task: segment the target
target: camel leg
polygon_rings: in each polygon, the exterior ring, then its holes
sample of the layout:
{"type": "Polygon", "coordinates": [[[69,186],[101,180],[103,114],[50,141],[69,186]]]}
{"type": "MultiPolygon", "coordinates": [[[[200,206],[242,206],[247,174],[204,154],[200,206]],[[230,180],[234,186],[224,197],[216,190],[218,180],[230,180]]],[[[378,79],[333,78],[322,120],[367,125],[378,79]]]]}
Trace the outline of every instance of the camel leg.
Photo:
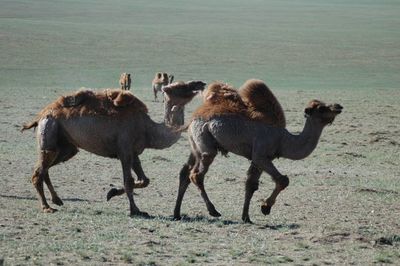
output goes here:
{"type": "Polygon", "coordinates": [[[287,176],[281,174],[275,167],[270,160],[262,164],[258,164],[258,166],[269,174],[272,178],[275,183],[275,187],[272,193],[269,198],[264,201],[261,207],[261,210],[264,215],[266,215],[270,214],[271,208],[275,203],[276,199],[280,192],[286,188],[289,184],[289,180],[287,176]]]}
{"type": "Polygon", "coordinates": [[[196,161],[196,160],[195,156],[191,153],[189,157],[188,161],[182,168],[179,175],[179,184],[178,195],[176,201],[174,212],[174,219],[178,220],[182,219],[180,214],[182,201],[185,193],[190,183],[190,181],[189,177],[190,171],[193,167],[196,161]]]}
{"type": "MultiPolygon", "coordinates": [[[[48,150],[40,150],[39,161],[34,171],[32,178],[32,183],[36,189],[41,206],[43,212],[48,213],[52,213],[58,210],[51,208],[48,204],[44,194],[43,181],[48,181],[50,180],[48,176],[48,170],[57,156],[57,152],[48,150]]],[[[55,193],[54,188],[51,187],[55,193]]]]}
{"type": "Polygon", "coordinates": [[[157,96],[157,92],[156,88],[153,87],[154,99],[155,103],[156,102],[158,101],[157,96]]]}
{"type": "MultiPolygon", "coordinates": [[[[147,187],[150,181],[144,173],[141,164],[139,157],[137,155],[133,157],[132,168],[137,176],[139,182],[134,183],[134,188],[143,188],[147,187]]],[[[111,188],[107,194],[107,201],[116,196],[119,196],[125,193],[125,189],[123,188],[111,188]]]]}
{"type": "Polygon", "coordinates": [[[244,205],[243,207],[242,218],[243,222],[248,223],[252,223],[249,216],[249,208],[252,197],[255,191],[258,190],[259,184],[259,179],[262,173],[262,171],[258,169],[259,168],[252,163],[249,168],[247,172],[246,188],[244,205]]]}
{"type": "Polygon", "coordinates": [[[123,172],[124,189],[129,201],[130,209],[130,215],[133,216],[147,216],[149,215],[145,212],[141,212],[134,202],[133,193],[134,184],[134,180],[131,173],[132,160],[130,156],[122,156],[121,161],[123,172]]]}
{"type": "Polygon", "coordinates": [[[265,200],[261,207],[261,210],[264,215],[266,215],[270,214],[271,207],[275,204],[276,199],[280,192],[286,188],[289,184],[289,180],[287,176],[283,175],[282,175],[277,178],[273,178],[273,179],[275,183],[275,187],[272,193],[269,198],[265,200]]]}
{"type": "Polygon", "coordinates": [[[202,153],[200,163],[197,172],[196,169],[192,169],[192,170],[189,177],[192,182],[197,186],[201,193],[201,195],[206,205],[210,215],[214,217],[218,217],[222,215],[216,210],[214,205],[213,204],[210,200],[205,190],[204,185],[204,177],[207,172],[217,153],[216,151],[212,153],[202,153]]]}
{"type": "Polygon", "coordinates": [[[43,181],[45,181],[52,195],[52,199],[58,203],[59,198],[56,193],[51,183],[49,178],[48,171],[51,166],[55,164],[60,153],[59,146],[60,139],[59,138],[59,130],[57,121],[54,118],[48,117],[42,119],[38,122],[37,137],[40,151],[39,155],[39,159],[34,171],[32,178],[32,182],[37,192],[42,209],[45,212],[51,213],[57,210],[50,208],[47,202],[44,194],[43,181]]]}
{"type": "MultiPolygon", "coordinates": [[[[51,165],[52,166],[53,166],[61,162],[64,162],[70,159],[77,154],[78,150],[75,146],[69,143],[64,143],[66,144],[61,145],[60,151],[58,153],[55,159],[51,165]]],[[[62,206],[63,204],[62,200],[60,199],[55,190],[53,186],[49,177],[48,172],[44,175],[44,180],[51,194],[51,199],[53,203],[59,206],[62,206]]]]}
{"type": "Polygon", "coordinates": [[[59,197],[56,192],[53,186],[49,177],[49,175],[47,171],[44,176],[44,180],[49,190],[51,195],[51,199],[53,203],[59,206],[62,206],[63,204],[63,202],[59,197]]]}
{"type": "Polygon", "coordinates": [[[141,162],[138,156],[136,154],[133,158],[132,168],[137,176],[138,177],[138,181],[139,182],[135,183],[134,188],[144,188],[148,186],[150,181],[145,174],[141,165],[141,162]]]}

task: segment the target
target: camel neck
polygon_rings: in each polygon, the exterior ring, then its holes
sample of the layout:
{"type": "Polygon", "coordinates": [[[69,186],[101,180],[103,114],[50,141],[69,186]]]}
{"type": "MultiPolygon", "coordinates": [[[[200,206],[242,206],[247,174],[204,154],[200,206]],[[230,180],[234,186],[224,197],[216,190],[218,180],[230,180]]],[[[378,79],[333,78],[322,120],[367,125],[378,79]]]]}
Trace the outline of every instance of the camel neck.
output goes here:
{"type": "Polygon", "coordinates": [[[147,148],[160,149],[168,148],[174,144],[178,141],[181,135],[180,128],[184,123],[184,107],[176,107],[175,106],[176,110],[172,111],[173,107],[168,101],[165,101],[164,106],[164,123],[159,123],[153,122],[148,126],[147,135],[147,148]]]}
{"type": "Polygon", "coordinates": [[[169,126],[164,123],[159,123],[153,122],[152,124],[148,126],[147,131],[147,148],[160,149],[164,149],[169,147],[176,143],[179,139],[181,135],[181,133],[177,130],[176,129],[169,126]]]}
{"type": "Polygon", "coordinates": [[[321,123],[318,123],[310,118],[307,118],[303,131],[299,134],[292,134],[288,132],[283,138],[280,156],[286,158],[294,160],[298,160],[303,159],[312,153],[316,147],[324,127],[321,123]]]}
{"type": "Polygon", "coordinates": [[[172,111],[173,107],[169,102],[165,101],[164,106],[164,123],[167,125],[171,127],[178,128],[184,125],[184,107],[181,107],[175,106],[176,110],[172,111]]]}

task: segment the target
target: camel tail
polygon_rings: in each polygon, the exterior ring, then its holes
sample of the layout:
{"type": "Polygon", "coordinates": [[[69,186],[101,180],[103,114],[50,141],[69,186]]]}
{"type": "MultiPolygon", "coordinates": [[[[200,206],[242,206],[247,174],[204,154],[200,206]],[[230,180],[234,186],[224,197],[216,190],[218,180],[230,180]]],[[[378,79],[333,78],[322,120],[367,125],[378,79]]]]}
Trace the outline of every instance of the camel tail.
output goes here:
{"type": "Polygon", "coordinates": [[[34,121],[33,121],[29,123],[23,124],[21,129],[20,132],[22,132],[29,129],[34,128],[36,128],[38,125],[38,121],[36,120],[34,121]]]}
{"type": "Polygon", "coordinates": [[[282,107],[278,100],[272,92],[262,80],[251,79],[246,81],[239,90],[239,93],[243,100],[248,106],[250,111],[250,115],[253,119],[260,120],[266,123],[274,126],[279,127],[286,128],[286,121],[284,112],[282,107]]]}

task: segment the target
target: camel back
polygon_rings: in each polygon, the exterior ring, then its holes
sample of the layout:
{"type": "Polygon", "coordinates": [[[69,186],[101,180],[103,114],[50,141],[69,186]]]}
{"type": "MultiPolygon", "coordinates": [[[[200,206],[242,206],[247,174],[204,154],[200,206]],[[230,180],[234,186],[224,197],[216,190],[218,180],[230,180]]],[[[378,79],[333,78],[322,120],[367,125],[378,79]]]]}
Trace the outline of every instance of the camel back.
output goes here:
{"type": "Polygon", "coordinates": [[[220,82],[216,82],[211,84],[204,93],[204,103],[193,113],[193,118],[201,118],[207,120],[214,116],[219,116],[223,115],[236,114],[242,115],[250,119],[264,122],[265,123],[279,127],[285,127],[286,123],[283,109],[277,99],[266,85],[261,80],[248,80],[240,89],[239,91],[228,85],[220,82]]]}
{"type": "Polygon", "coordinates": [[[133,95],[131,92],[114,89],[110,89],[98,92],[87,90],[79,91],[69,95],[59,97],[58,99],[44,108],[39,114],[39,118],[47,116],[51,116],[55,118],[68,118],[82,116],[121,116],[125,114],[130,114],[143,112],[146,113],[148,112],[146,105],[133,95]]]}
{"type": "Polygon", "coordinates": [[[239,89],[239,93],[242,99],[248,107],[248,111],[251,119],[258,120],[271,125],[284,128],[286,127],[286,122],[284,112],[279,102],[270,89],[266,85],[263,81],[254,79],[250,79],[243,84],[239,89]]]}
{"type": "Polygon", "coordinates": [[[214,82],[209,85],[207,89],[203,94],[203,98],[204,102],[193,114],[193,118],[202,118],[207,120],[214,116],[226,115],[231,114],[239,114],[247,117],[247,107],[241,98],[237,90],[227,84],[219,82],[214,82]]]}

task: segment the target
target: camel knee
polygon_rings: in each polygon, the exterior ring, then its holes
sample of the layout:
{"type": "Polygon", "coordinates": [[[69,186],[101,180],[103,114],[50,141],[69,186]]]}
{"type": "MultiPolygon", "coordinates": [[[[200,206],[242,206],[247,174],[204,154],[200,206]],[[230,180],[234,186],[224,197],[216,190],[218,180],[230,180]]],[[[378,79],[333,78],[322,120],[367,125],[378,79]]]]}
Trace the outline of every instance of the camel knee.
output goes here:
{"type": "Polygon", "coordinates": [[[246,190],[251,191],[253,192],[258,190],[259,186],[259,181],[257,180],[248,179],[246,182],[246,190]]]}
{"type": "Polygon", "coordinates": [[[198,173],[193,171],[191,171],[189,178],[192,183],[195,184],[200,190],[203,186],[204,182],[204,175],[198,173]]]}
{"type": "Polygon", "coordinates": [[[284,190],[289,184],[289,178],[285,175],[280,176],[276,181],[275,179],[275,181],[279,189],[280,190],[284,190]]]}
{"type": "Polygon", "coordinates": [[[34,172],[34,173],[31,180],[34,187],[36,188],[41,185],[42,185],[44,180],[43,175],[40,174],[40,170],[38,169],[37,168],[34,172]]]}

